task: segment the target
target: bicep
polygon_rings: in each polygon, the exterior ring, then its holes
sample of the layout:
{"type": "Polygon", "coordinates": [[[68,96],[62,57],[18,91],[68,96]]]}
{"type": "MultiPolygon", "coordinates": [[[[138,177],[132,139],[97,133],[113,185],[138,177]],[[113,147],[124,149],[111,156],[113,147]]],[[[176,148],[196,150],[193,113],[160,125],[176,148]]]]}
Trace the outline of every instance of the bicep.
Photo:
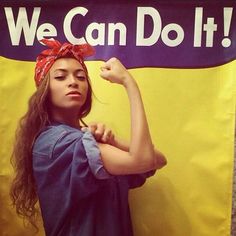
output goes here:
{"type": "Polygon", "coordinates": [[[110,174],[115,175],[123,175],[132,174],[143,173],[152,169],[154,169],[150,167],[150,162],[143,160],[144,161],[139,161],[134,157],[127,151],[122,150],[118,148],[108,144],[98,143],[99,148],[101,153],[101,158],[103,162],[105,168],[110,174]]]}

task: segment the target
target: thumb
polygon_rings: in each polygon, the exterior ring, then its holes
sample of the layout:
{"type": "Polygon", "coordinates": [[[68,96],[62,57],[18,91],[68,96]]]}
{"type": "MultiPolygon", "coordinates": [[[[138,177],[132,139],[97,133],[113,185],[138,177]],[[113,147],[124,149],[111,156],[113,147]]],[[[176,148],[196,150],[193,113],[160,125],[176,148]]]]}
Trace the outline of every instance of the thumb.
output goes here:
{"type": "Polygon", "coordinates": [[[100,76],[104,79],[108,80],[110,75],[110,71],[106,69],[102,68],[101,69],[100,76]]]}

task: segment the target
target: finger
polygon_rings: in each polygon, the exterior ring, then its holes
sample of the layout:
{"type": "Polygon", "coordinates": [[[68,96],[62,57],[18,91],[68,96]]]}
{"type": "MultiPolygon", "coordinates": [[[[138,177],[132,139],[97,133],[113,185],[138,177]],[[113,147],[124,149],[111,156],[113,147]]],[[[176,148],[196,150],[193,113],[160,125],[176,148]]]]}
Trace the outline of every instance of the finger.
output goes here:
{"type": "Polygon", "coordinates": [[[109,79],[111,78],[111,74],[110,71],[102,71],[101,70],[100,75],[103,79],[108,81],[111,82],[113,82],[109,79]]]}
{"type": "Polygon", "coordinates": [[[103,69],[100,73],[100,75],[103,79],[107,79],[108,77],[108,71],[104,69],[104,71],[103,69]]]}
{"type": "Polygon", "coordinates": [[[111,131],[110,135],[107,136],[102,139],[102,142],[113,145],[114,143],[114,139],[115,137],[113,133],[111,131]]]}
{"type": "Polygon", "coordinates": [[[100,140],[104,133],[105,129],[105,128],[104,124],[98,123],[95,131],[94,135],[96,139],[96,140],[100,140]]]}
{"type": "Polygon", "coordinates": [[[101,136],[101,141],[104,142],[109,142],[110,136],[111,138],[112,131],[109,129],[105,130],[105,131],[102,137],[101,136]]]}
{"type": "Polygon", "coordinates": [[[111,70],[111,63],[109,63],[109,61],[105,62],[100,68],[101,71],[104,71],[111,70]]]}
{"type": "Polygon", "coordinates": [[[117,61],[118,61],[118,59],[114,57],[111,58],[103,64],[104,65],[100,67],[101,71],[107,71],[108,69],[108,71],[112,69],[112,64],[117,61]]]}
{"type": "Polygon", "coordinates": [[[114,141],[115,137],[113,133],[110,134],[112,135],[110,135],[108,143],[112,145],[114,144],[114,141]]]}
{"type": "Polygon", "coordinates": [[[112,69],[111,68],[111,66],[107,64],[105,64],[99,68],[101,69],[99,70],[104,71],[112,69]]]}
{"type": "Polygon", "coordinates": [[[89,123],[88,125],[88,129],[94,136],[95,133],[96,128],[97,130],[97,124],[95,123],[89,123]]]}

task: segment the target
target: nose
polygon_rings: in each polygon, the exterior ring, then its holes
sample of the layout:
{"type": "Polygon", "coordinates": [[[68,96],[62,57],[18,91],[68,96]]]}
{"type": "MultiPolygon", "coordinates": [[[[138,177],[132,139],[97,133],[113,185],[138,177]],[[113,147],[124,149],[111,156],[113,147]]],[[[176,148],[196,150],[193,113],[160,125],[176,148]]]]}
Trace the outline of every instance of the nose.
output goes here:
{"type": "Polygon", "coordinates": [[[71,87],[76,87],[77,89],[78,85],[78,82],[75,76],[73,75],[69,75],[68,82],[68,86],[71,87]]]}

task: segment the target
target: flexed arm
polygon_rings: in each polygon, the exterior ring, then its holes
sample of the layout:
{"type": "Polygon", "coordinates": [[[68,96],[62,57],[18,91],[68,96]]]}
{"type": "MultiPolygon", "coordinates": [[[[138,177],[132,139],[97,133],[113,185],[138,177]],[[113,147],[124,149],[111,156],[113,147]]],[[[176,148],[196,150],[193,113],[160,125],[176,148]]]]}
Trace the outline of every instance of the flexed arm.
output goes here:
{"type": "Polygon", "coordinates": [[[117,58],[112,58],[107,61],[101,69],[101,77],[113,83],[121,84],[126,89],[130,104],[131,122],[131,138],[129,148],[126,144],[126,146],[117,139],[114,139],[114,145],[102,144],[98,144],[101,151],[101,156],[104,163],[105,168],[112,174],[123,174],[142,173],[154,169],[160,168],[166,164],[165,156],[158,151],[154,149],[152,142],[146,117],[140,92],[136,82],[131,75],[121,63],[117,58]]]}

